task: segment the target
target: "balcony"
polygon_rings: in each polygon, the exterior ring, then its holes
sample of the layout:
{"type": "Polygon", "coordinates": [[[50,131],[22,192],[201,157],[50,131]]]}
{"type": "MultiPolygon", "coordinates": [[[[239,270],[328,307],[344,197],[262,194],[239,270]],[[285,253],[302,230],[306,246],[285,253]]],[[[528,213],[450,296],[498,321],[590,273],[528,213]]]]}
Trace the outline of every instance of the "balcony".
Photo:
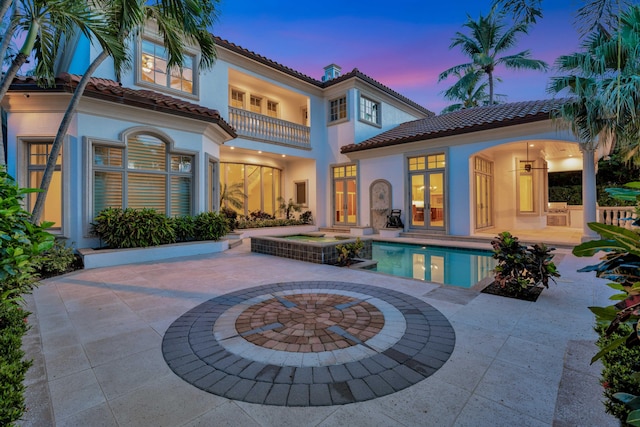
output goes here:
{"type": "Polygon", "coordinates": [[[310,137],[310,128],[306,126],[301,125],[237,108],[229,106],[229,119],[230,123],[236,130],[238,136],[258,141],[311,150],[310,137]]]}

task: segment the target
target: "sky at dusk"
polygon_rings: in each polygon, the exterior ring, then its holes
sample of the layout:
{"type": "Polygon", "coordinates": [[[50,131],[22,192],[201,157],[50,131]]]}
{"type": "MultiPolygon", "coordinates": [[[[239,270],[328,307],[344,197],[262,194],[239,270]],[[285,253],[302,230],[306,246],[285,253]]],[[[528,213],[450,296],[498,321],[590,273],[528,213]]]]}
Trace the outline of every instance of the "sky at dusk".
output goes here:
{"type": "MultiPolygon", "coordinates": [[[[491,0],[461,0],[449,1],[401,0],[394,2],[377,0],[355,1],[302,2],[287,0],[268,2],[260,0],[220,0],[220,19],[213,32],[220,37],[319,80],[322,76],[324,67],[332,63],[340,65],[344,74],[355,68],[437,113],[451,103],[443,99],[442,92],[454,83],[453,79],[438,83],[439,73],[452,66],[470,61],[456,48],[448,49],[456,31],[465,31],[463,27],[468,15],[476,20],[481,12],[484,16],[490,11],[491,0]]],[[[505,54],[513,54],[529,48],[533,58],[545,60],[551,67],[558,56],[576,51],[580,44],[574,24],[576,11],[581,3],[575,0],[543,0],[544,18],[531,27],[528,35],[520,35],[518,45],[505,54]]],[[[496,86],[496,93],[506,95],[509,102],[550,98],[546,90],[549,78],[555,72],[513,71],[498,69],[496,75],[504,80],[496,86]]]]}

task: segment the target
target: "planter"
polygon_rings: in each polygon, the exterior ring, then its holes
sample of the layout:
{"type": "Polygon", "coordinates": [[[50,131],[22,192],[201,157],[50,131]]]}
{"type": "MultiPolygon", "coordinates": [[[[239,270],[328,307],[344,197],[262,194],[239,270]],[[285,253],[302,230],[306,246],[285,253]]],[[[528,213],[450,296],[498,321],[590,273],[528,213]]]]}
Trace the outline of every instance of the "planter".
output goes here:
{"type": "Polygon", "coordinates": [[[180,243],[140,248],[114,249],[80,249],[79,252],[83,259],[85,269],[122,265],[154,261],[164,260],[172,258],[216,253],[227,250],[229,246],[228,240],[221,240],[219,241],[201,241],[180,243]]]}
{"type": "Polygon", "coordinates": [[[492,281],[490,284],[480,291],[483,293],[517,299],[525,301],[535,302],[543,291],[544,287],[540,286],[533,286],[516,294],[507,292],[507,290],[503,288],[499,285],[492,281]]]}

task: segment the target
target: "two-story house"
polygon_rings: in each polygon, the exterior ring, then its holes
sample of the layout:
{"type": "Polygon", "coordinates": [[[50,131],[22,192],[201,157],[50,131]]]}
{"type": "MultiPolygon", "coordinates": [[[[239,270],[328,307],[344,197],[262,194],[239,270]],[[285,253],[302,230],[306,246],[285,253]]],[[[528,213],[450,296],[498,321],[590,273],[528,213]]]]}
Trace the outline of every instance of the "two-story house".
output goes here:
{"type": "MultiPolygon", "coordinates": [[[[312,212],[318,227],[370,227],[375,231],[383,228],[390,208],[403,209],[405,231],[461,235],[494,228],[544,228],[547,224],[546,178],[548,170],[580,170],[583,164],[581,152],[570,133],[557,131],[549,117],[552,101],[506,104],[438,116],[356,69],[345,73],[335,64],[326,67],[321,81],[217,37],[218,60],[212,70],[198,70],[198,50],[186,51],[187,65],[182,70],[166,68],[166,55],[159,38],[149,29],[133,43],[135,66],[118,81],[108,61],[97,70],[81,101],[61,153],[48,196],[43,219],[55,222],[54,230],[79,247],[94,247],[99,242],[89,233],[91,220],[103,207],[151,207],[172,216],[219,209],[221,187],[239,185],[247,196],[241,214],[257,211],[276,213],[280,198],[293,200],[312,212]]],[[[98,53],[88,41],[80,37],[69,42],[59,63],[60,75],[54,88],[40,88],[31,77],[16,78],[2,105],[7,115],[7,161],[9,172],[25,187],[38,187],[49,149],[79,76],[98,53]]]]}

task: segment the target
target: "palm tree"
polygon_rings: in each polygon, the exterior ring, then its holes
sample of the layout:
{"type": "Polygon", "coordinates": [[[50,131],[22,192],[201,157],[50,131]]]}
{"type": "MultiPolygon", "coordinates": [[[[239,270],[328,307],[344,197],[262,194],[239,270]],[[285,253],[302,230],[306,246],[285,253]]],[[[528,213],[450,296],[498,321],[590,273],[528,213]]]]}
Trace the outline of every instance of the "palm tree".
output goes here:
{"type": "MultiPolygon", "coordinates": [[[[618,18],[622,11],[633,5],[633,1],[627,0],[585,0],[584,5],[578,8],[576,15],[577,20],[576,23],[582,36],[584,36],[595,30],[600,26],[613,31],[617,26],[618,18]]],[[[543,0],[494,0],[492,6],[501,9],[505,12],[510,12],[514,15],[514,20],[529,23],[535,23],[537,18],[542,18],[542,4],[543,0]]]]}
{"type": "Polygon", "coordinates": [[[236,182],[229,185],[225,183],[221,189],[220,202],[220,207],[223,207],[223,205],[229,206],[229,205],[237,210],[243,210],[245,200],[249,198],[244,194],[244,182],[236,182]]]}
{"type": "MultiPolygon", "coordinates": [[[[450,105],[442,110],[441,114],[443,114],[463,109],[476,107],[480,106],[489,105],[489,96],[486,91],[488,86],[488,81],[481,81],[482,77],[482,73],[476,70],[469,68],[464,71],[464,75],[459,72],[452,73],[459,79],[455,84],[444,92],[444,98],[448,100],[460,102],[450,105]]],[[[507,95],[495,94],[496,102],[505,100],[507,95]]]]}
{"type": "MultiPolygon", "coordinates": [[[[3,42],[4,46],[16,31],[26,32],[23,44],[3,76],[0,85],[0,101],[4,98],[14,78],[20,69],[27,61],[30,55],[34,55],[36,62],[35,74],[45,84],[49,84],[53,81],[54,73],[54,62],[58,53],[59,37],[64,36],[70,36],[79,30],[88,37],[93,36],[103,48],[115,56],[121,55],[101,14],[88,6],[87,2],[80,0],[13,0],[15,4],[3,42]]],[[[4,0],[0,6],[3,21],[12,2],[4,0]]],[[[4,142],[0,140],[0,164],[5,164],[4,142]]]]}
{"type": "MultiPolygon", "coordinates": [[[[106,22],[111,32],[121,46],[125,46],[127,40],[130,36],[139,34],[146,22],[154,22],[163,39],[168,56],[167,68],[177,67],[182,69],[184,62],[184,52],[187,45],[192,44],[199,46],[201,53],[199,66],[203,69],[212,67],[216,58],[214,39],[209,30],[217,18],[216,4],[219,0],[161,0],[150,2],[143,0],[94,0],[95,5],[103,10],[106,22]]],[[[82,95],[93,74],[103,61],[112,55],[118,77],[123,70],[130,65],[131,60],[129,56],[114,56],[110,50],[104,49],[89,66],[77,85],[54,140],[45,169],[37,198],[32,213],[32,223],[38,223],[42,213],[47,193],[55,168],[57,157],[82,95]]]]}
{"type": "Polygon", "coordinates": [[[488,80],[489,90],[489,104],[494,104],[494,72],[497,66],[503,66],[509,69],[527,69],[544,71],[548,69],[548,65],[543,61],[530,58],[530,51],[526,50],[512,55],[498,57],[516,44],[518,33],[528,34],[528,25],[524,23],[517,23],[511,28],[505,30],[505,26],[502,22],[502,15],[498,14],[493,9],[486,17],[481,15],[476,22],[469,16],[464,26],[470,30],[470,35],[457,32],[449,48],[459,46],[465,55],[471,58],[471,62],[462,64],[449,68],[439,75],[440,82],[456,72],[460,73],[470,68],[485,74],[488,80]]]}
{"type": "Polygon", "coordinates": [[[592,222],[596,221],[595,190],[595,152],[598,147],[603,147],[603,151],[611,151],[614,143],[618,145],[618,150],[637,165],[640,165],[639,145],[640,129],[640,101],[637,96],[638,76],[640,72],[640,7],[636,6],[620,15],[620,24],[615,33],[611,33],[601,26],[584,40],[581,46],[582,51],[569,55],[561,56],[556,62],[556,67],[567,75],[552,78],[548,91],[554,94],[569,94],[573,98],[553,113],[555,117],[561,119],[560,123],[570,128],[581,144],[584,158],[583,165],[583,204],[589,212],[585,211],[586,217],[592,222]]]}
{"type": "Polygon", "coordinates": [[[614,141],[626,160],[633,160],[636,165],[640,167],[640,99],[638,99],[638,76],[640,72],[640,6],[634,6],[620,16],[620,25],[614,35],[601,26],[585,39],[581,46],[582,52],[561,56],[556,62],[556,68],[567,75],[552,78],[548,92],[555,94],[567,93],[572,96],[572,101],[565,104],[555,113],[557,117],[563,119],[583,145],[594,145],[606,143],[612,148],[614,141]]]}

